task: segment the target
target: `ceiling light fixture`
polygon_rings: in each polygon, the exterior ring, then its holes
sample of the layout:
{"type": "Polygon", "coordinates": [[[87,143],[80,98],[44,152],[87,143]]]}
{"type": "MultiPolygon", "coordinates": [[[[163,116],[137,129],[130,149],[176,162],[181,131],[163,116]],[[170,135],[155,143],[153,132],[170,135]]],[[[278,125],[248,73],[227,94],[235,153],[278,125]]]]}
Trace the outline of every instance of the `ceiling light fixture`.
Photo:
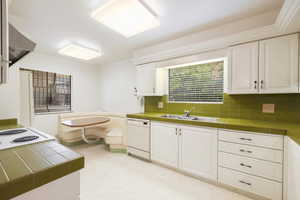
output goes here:
{"type": "Polygon", "coordinates": [[[94,58],[98,57],[102,55],[101,53],[95,50],[90,49],[85,47],[80,46],[76,44],[70,44],[61,49],[59,51],[60,54],[76,58],[84,60],[90,60],[94,58]]]}
{"type": "Polygon", "coordinates": [[[143,3],[139,0],[111,0],[103,6],[97,9],[92,13],[91,17],[101,23],[115,31],[118,32],[126,37],[130,37],[145,31],[151,29],[160,25],[159,21],[153,12],[143,3]]]}

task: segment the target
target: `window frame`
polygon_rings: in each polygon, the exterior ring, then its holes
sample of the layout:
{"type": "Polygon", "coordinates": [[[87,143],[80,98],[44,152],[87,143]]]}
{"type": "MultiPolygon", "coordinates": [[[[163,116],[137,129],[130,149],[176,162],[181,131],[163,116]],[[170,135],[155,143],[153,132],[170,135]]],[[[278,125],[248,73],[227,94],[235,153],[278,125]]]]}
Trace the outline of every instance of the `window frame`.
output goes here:
{"type": "MultiPolygon", "coordinates": [[[[176,65],[171,66],[167,67],[168,70],[174,68],[179,68],[186,67],[194,65],[206,64],[215,62],[219,62],[223,61],[223,97],[224,97],[224,93],[226,93],[225,87],[226,83],[226,79],[227,65],[227,58],[225,57],[221,57],[223,58],[219,58],[206,60],[195,62],[182,64],[176,65]]],[[[169,100],[169,73],[167,73],[166,82],[167,82],[166,86],[167,94],[167,103],[178,104],[216,104],[224,104],[224,98],[223,98],[222,102],[205,102],[187,101],[173,101],[169,100]]]]}
{"type": "MultiPolygon", "coordinates": [[[[45,71],[33,69],[20,69],[22,70],[26,70],[31,72],[32,74],[32,98],[33,106],[32,104],[33,114],[36,115],[46,115],[57,114],[68,113],[72,113],[73,111],[73,76],[70,74],[56,73],[58,72],[45,71]],[[47,112],[36,112],[35,107],[35,101],[33,81],[34,81],[33,76],[33,72],[36,71],[37,71],[45,73],[51,73],[61,75],[70,76],[70,95],[70,110],[53,111],[49,111],[49,108],[47,112]]],[[[47,89],[48,91],[48,87],[47,85],[47,89]]],[[[48,83],[48,80],[47,81],[48,83]]]]}

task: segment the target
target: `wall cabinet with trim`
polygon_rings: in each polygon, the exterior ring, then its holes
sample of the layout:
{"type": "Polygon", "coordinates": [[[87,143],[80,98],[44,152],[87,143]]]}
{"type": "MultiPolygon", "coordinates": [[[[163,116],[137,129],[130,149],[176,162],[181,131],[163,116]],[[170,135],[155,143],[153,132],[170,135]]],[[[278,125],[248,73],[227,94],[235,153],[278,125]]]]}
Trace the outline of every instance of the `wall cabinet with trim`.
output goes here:
{"type": "Polygon", "coordinates": [[[255,94],[262,93],[260,94],[283,93],[299,93],[299,34],[293,34],[291,35],[283,36],[234,46],[229,49],[229,67],[228,74],[229,72],[228,86],[229,84],[228,93],[231,94],[255,94]]]}
{"type": "Polygon", "coordinates": [[[151,160],[161,163],[170,167],[176,168],[187,173],[212,180],[217,181],[217,129],[211,128],[204,128],[163,123],[153,122],[151,125],[151,160]]]}
{"type": "Polygon", "coordinates": [[[151,64],[146,64],[137,66],[136,68],[137,86],[137,90],[138,96],[163,96],[165,92],[165,85],[166,69],[158,68],[156,67],[155,63],[149,63],[151,64]]]}
{"type": "Polygon", "coordinates": [[[9,62],[8,43],[8,4],[7,0],[1,0],[0,3],[0,85],[1,83],[5,83],[7,82],[8,72],[9,62]]]}

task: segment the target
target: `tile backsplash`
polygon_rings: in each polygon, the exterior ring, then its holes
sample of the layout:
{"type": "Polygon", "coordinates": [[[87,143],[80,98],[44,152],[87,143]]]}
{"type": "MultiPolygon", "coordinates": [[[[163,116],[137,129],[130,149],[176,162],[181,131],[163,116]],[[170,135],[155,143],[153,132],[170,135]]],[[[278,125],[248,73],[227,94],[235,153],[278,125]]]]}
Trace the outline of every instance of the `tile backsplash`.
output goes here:
{"type": "Polygon", "coordinates": [[[300,94],[266,94],[236,95],[232,95],[224,94],[224,99],[223,104],[206,104],[178,103],[168,103],[167,96],[159,97],[145,97],[145,112],[156,112],[176,114],[182,114],[185,109],[189,110],[193,108],[192,115],[208,116],[217,117],[231,118],[252,119],[274,121],[300,122],[300,94]],[[275,113],[263,113],[262,108],[264,104],[275,104],[275,113]],[[164,102],[164,107],[160,109],[158,107],[158,102],[164,102]]]}

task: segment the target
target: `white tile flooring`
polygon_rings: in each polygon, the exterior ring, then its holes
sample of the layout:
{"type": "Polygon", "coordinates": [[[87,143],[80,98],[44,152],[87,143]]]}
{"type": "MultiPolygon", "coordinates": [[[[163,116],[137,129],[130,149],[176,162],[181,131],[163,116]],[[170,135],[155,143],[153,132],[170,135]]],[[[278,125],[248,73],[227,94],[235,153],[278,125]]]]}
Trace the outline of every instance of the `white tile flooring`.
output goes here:
{"type": "Polygon", "coordinates": [[[81,172],[81,200],[251,200],[251,199],[224,189],[181,174],[169,169],[164,168],[154,164],[142,161],[120,153],[111,153],[105,150],[103,145],[82,145],[73,147],[74,150],[84,155],[86,159],[86,167],[81,172]]]}

